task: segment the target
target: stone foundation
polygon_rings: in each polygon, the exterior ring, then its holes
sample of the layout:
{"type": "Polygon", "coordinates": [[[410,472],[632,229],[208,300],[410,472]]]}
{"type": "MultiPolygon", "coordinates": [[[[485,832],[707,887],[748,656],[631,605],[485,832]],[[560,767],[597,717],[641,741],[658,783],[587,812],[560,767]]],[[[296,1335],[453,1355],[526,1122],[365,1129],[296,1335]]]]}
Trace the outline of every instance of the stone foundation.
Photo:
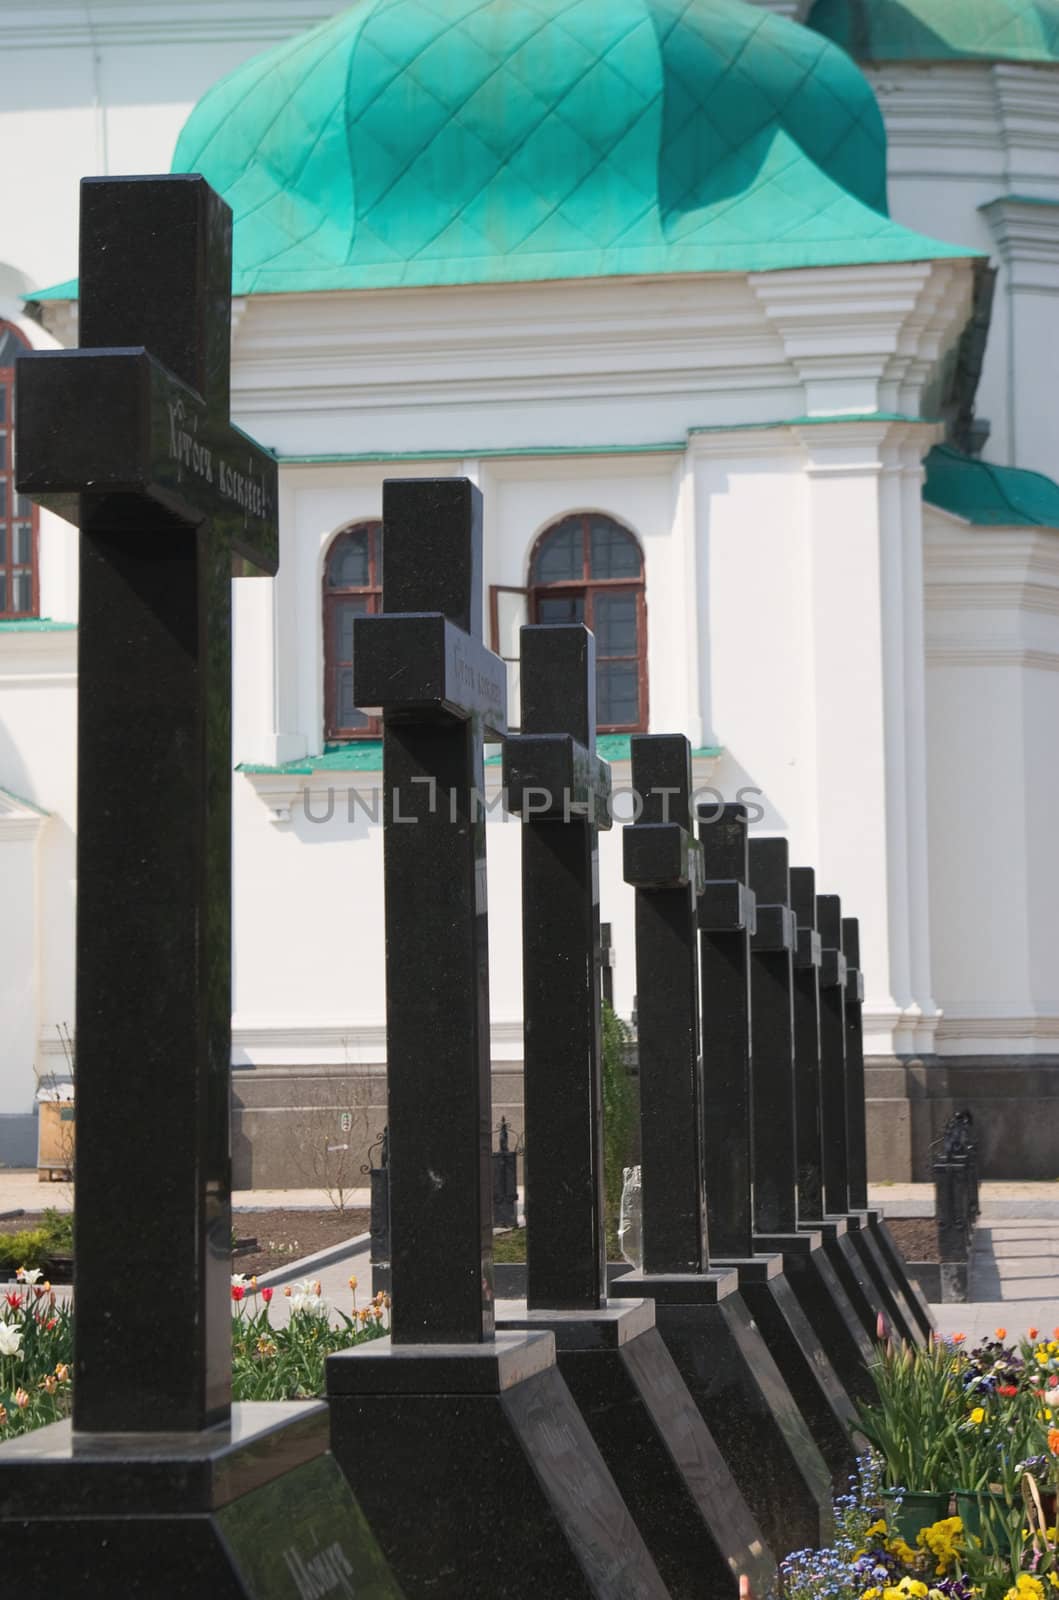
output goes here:
{"type": "Polygon", "coordinates": [[[973,1112],[982,1179],[1051,1180],[1059,1177],[1059,1055],[1006,1057],[872,1058],[866,1062],[867,1111],[869,1175],[872,1181],[930,1181],[933,1149],[951,1115],[959,1109],[973,1112]]]}
{"type": "MultiPolygon", "coordinates": [[[[233,1188],[267,1188],[360,1189],[369,1186],[370,1151],[380,1138],[386,1122],[386,1078],[383,1064],[362,1065],[234,1067],[232,1077],[233,1188]]],[[[495,1065],[492,1078],[494,1131],[505,1115],[511,1127],[512,1148],[523,1135],[522,1064],[505,1062],[495,1065]]]]}

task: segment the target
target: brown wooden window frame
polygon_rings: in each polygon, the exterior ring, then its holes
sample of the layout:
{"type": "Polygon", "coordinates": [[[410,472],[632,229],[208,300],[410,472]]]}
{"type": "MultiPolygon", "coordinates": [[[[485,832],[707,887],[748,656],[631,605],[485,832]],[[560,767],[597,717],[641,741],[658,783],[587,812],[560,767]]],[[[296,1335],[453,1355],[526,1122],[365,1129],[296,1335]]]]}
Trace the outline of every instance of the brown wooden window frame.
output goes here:
{"type": "Polygon", "coordinates": [[[356,740],[382,737],[382,723],[379,717],[367,717],[360,726],[344,728],[338,724],[338,671],[351,664],[339,658],[337,649],[338,615],[343,600],[352,596],[365,597],[364,615],[379,614],[382,604],[382,523],[380,518],[362,518],[341,528],[330,541],[324,558],[322,578],[322,606],[323,620],[325,741],[329,743],[348,743],[356,740]],[[369,581],[366,585],[329,586],[329,573],[342,541],[355,533],[368,533],[369,581]]]}
{"type": "MultiPolygon", "coordinates": [[[[4,577],[4,603],[0,608],[0,621],[34,620],[40,616],[39,533],[39,509],[33,501],[28,502],[28,513],[18,511],[19,498],[15,491],[14,436],[15,368],[13,363],[0,367],[0,482],[0,544],[3,548],[3,557],[0,561],[0,576],[4,577]],[[15,527],[24,525],[28,520],[30,527],[30,608],[17,611],[13,608],[15,570],[25,571],[26,563],[15,561],[15,527]]],[[[0,319],[0,340],[10,336],[19,346],[28,350],[32,348],[20,330],[9,322],[0,319]]]]}
{"type": "MultiPolygon", "coordinates": [[[[637,664],[638,717],[635,723],[615,724],[599,722],[597,732],[602,733],[639,733],[649,731],[649,709],[647,662],[647,616],[643,550],[639,540],[629,528],[607,513],[597,511],[570,512],[553,520],[537,537],[529,560],[529,614],[531,622],[539,621],[539,601],[544,596],[582,596],[584,600],[584,622],[593,631],[595,597],[599,594],[633,590],[636,596],[636,629],[637,649],[635,655],[602,659],[635,660],[637,664]],[[591,571],[591,526],[593,521],[606,523],[632,542],[639,556],[639,578],[602,579],[593,577],[591,571]],[[544,543],[562,527],[578,517],[582,523],[582,574],[578,579],[539,583],[535,581],[535,569],[544,543]]],[[[600,663],[599,644],[597,637],[597,669],[600,663]]]]}

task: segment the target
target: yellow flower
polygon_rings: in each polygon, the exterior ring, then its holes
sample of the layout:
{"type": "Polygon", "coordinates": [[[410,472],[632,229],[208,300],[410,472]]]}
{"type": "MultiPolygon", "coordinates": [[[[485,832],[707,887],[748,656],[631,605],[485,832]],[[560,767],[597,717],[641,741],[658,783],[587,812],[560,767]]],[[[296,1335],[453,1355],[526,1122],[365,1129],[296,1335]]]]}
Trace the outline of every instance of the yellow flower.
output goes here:
{"type": "Polygon", "coordinates": [[[977,1427],[984,1422],[986,1414],[984,1408],[980,1407],[976,1407],[971,1411],[969,1421],[977,1427]]]}
{"type": "Polygon", "coordinates": [[[67,1364],[61,1362],[56,1364],[55,1375],[60,1383],[65,1382],[69,1380],[70,1369],[67,1364]]]}
{"type": "Polygon", "coordinates": [[[917,1554],[902,1537],[897,1537],[887,1543],[885,1547],[888,1553],[904,1565],[912,1565],[917,1559],[917,1554]]]}
{"type": "Polygon", "coordinates": [[[881,1518],[873,1523],[866,1531],[866,1537],[869,1539],[877,1535],[885,1535],[887,1531],[887,1525],[885,1519],[881,1518]]]}
{"type": "Polygon", "coordinates": [[[1020,1573],[1014,1586],[1009,1589],[1005,1596],[1005,1600],[1044,1600],[1044,1591],[1041,1582],[1035,1577],[1026,1573],[1020,1573]]]}
{"type": "Polygon", "coordinates": [[[1059,1590],[1059,1576],[1053,1571],[1049,1571],[1047,1575],[1048,1581],[1052,1588],[1059,1590]]]}
{"type": "Polygon", "coordinates": [[[882,1592],[876,1585],[862,1592],[860,1600],[882,1600],[882,1592]]]}

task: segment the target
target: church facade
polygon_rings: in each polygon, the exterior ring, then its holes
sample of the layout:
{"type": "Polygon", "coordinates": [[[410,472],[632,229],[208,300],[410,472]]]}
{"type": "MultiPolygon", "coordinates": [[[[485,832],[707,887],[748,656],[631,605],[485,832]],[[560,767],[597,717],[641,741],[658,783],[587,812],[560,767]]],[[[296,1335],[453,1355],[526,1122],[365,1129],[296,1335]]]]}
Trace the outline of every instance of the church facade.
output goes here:
{"type": "MultiPolygon", "coordinates": [[[[276,580],[235,586],[235,1181],[316,1186],[322,1150],[341,1144],[356,1171],[386,1118],[379,729],[351,681],[352,627],[381,604],[381,487],[387,476],[470,476],[485,496],[485,616],[518,706],[518,630],[525,621],[586,620],[597,636],[600,746],[626,792],[633,732],[685,732],[701,799],[745,799],[758,832],[779,832],[861,923],[873,1176],[923,1176],[931,1143],[954,1108],[974,1111],[988,1174],[1055,1177],[1059,1065],[1059,981],[1050,913],[1059,896],[1052,799],[1059,764],[1059,493],[1048,353],[1059,343],[1059,1],[842,0],[754,5],[745,0],[429,0],[274,6],[43,6],[10,27],[26,105],[0,122],[7,171],[36,108],[53,96],[38,188],[11,191],[19,226],[0,242],[0,666],[0,1160],[32,1162],[37,1085],[66,1079],[73,1006],[77,561],[75,533],[14,495],[10,421],[17,348],[76,343],[76,179],[83,171],[202,170],[234,211],[233,418],[280,458],[281,566],[276,580]]],[[[520,1126],[519,824],[495,807],[488,822],[494,1110],[520,1126]]],[[[601,838],[601,909],[613,932],[615,1005],[635,1012],[632,912],[616,830],[601,838]]]]}

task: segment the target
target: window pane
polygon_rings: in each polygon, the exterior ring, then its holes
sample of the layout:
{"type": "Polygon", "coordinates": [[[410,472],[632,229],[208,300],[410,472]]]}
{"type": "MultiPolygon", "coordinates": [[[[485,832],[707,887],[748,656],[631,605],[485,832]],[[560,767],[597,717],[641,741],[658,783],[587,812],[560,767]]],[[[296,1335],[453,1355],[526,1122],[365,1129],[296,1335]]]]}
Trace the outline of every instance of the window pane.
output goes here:
{"type": "Polygon", "coordinates": [[[29,564],[32,560],[32,529],[30,523],[20,523],[15,525],[14,532],[14,562],[29,564]]]}
{"type": "Polygon", "coordinates": [[[546,534],[537,551],[533,565],[532,582],[538,584],[581,580],[583,569],[583,534],[581,517],[567,519],[546,534]]]}
{"type": "Polygon", "coordinates": [[[19,614],[29,614],[32,609],[32,575],[30,571],[25,569],[16,569],[14,573],[13,586],[13,610],[19,614]]]}
{"type": "Polygon", "coordinates": [[[32,503],[29,498],[23,495],[16,496],[15,513],[16,517],[27,518],[31,518],[32,503]]]}
{"type": "Polygon", "coordinates": [[[4,612],[8,609],[7,604],[7,579],[6,574],[0,569],[0,613],[4,612]]]}
{"type": "Polygon", "coordinates": [[[363,713],[356,709],[353,688],[353,673],[351,668],[341,668],[338,673],[337,688],[337,725],[344,729],[359,729],[367,726],[369,720],[363,713]]]}
{"type": "Polygon", "coordinates": [[[0,522],[0,565],[5,564],[8,558],[7,553],[7,532],[6,525],[0,522]]]}
{"type": "Polygon", "coordinates": [[[7,401],[8,389],[6,384],[0,383],[0,424],[6,423],[7,418],[7,401]]]}
{"type": "Polygon", "coordinates": [[[638,672],[637,662],[600,661],[597,668],[598,721],[601,726],[617,725],[626,726],[639,723],[638,672]]]}
{"type": "Polygon", "coordinates": [[[7,471],[7,432],[0,428],[0,472],[7,471]]]}
{"type": "Polygon", "coordinates": [[[602,656],[637,655],[637,597],[630,593],[609,593],[596,591],[594,595],[593,608],[594,631],[596,635],[598,655],[602,656]]]}
{"type": "Polygon", "coordinates": [[[0,476],[0,518],[7,516],[8,482],[6,476],[0,476]]]}
{"type": "Polygon", "coordinates": [[[369,578],[369,535],[367,530],[363,529],[340,536],[334,547],[328,561],[328,586],[332,588],[368,586],[369,578]]]}
{"type": "Polygon", "coordinates": [[[584,621],[585,602],[583,594],[556,596],[539,596],[537,604],[537,621],[541,623],[575,623],[584,621]]]}
{"type": "Polygon", "coordinates": [[[335,623],[335,640],[339,662],[351,662],[353,655],[353,624],[355,616],[367,614],[369,597],[365,595],[343,600],[337,608],[335,623]]]}
{"type": "Polygon", "coordinates": [[[591,576],[596,579],[639,578],[642,567],[640,553],[635,541],[629,534],[608,519],[594,517],[591,522],[591,576]]]}

